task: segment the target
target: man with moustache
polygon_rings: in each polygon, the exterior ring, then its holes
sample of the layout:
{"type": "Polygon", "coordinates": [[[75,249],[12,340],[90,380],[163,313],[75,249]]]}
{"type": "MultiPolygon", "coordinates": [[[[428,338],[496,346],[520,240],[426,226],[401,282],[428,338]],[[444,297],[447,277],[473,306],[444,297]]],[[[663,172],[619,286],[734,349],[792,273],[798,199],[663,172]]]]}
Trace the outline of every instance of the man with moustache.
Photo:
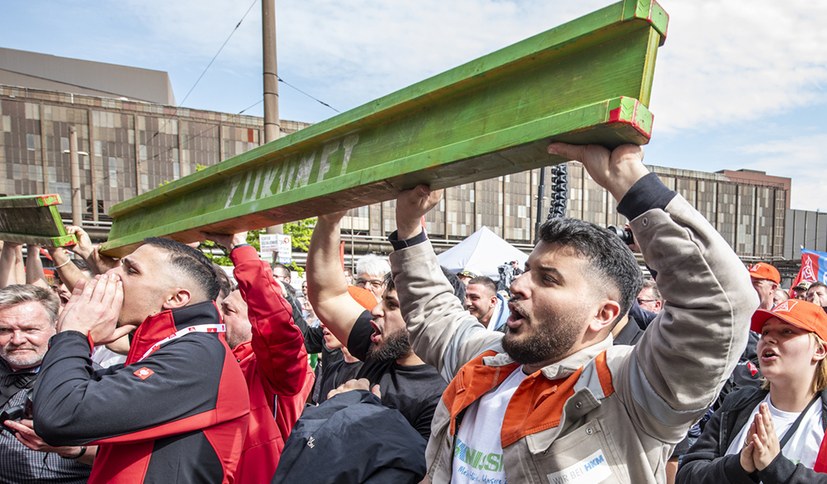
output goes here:
{"type": "Polygon", "coordinates": [[[612,346],[611,329],[627,312],[641,286],[641,273],[630,250],[616,236],[593,224],[571,219],[555,219],[545,223],[523,274],[512,283],[511,313],[505,334],[488,331],[451,299],[449,286],[440,273],[436,256],[420,225],[420,218],[438,202],[440,194],[423,186],[401,193],[397,201],[397,232],[390,237],[395,249],[390,258],[402,312],[405,317],[415,353],[451,380],[436,411],[426,455],[429,475],[433,482],[502,482],[537,483],[609,482],[652,483],[665,481],[664,469],[671,450],[714,399],[745,346],[750,318],[758,303],[746,270],[720,235],[684,199],[664,186],[642,163],[642,149],[628,144],[610,151],[602,146],[577,146],[554,143],[548,149],[558,159],[580,159],[593,179],[619,200],[618,211],[627,216],[649,267],[656,271],[665,306],[635,347],[612,346]]]}
{"type": "Polygon", "coordinates": [[[32,285],[10,285],[0,290],[0,409],[4,416],[0,433],[0,483],[40,482],[83,483],[88,479],[95,449],[80,446],[54,447],[48,445],[35,433],[28,407],[32,389],[36,381],[43,358],[48,348],[48,341],[55,334],[59,303],[58,296],[48,289],[32,285]]]}
{"type": "Polygon", "coordinates": [[[396,289],[389,275],[385,278],[381,302],[371,311],[367,311],[349,294],[339,257],[340,222],[346,211],[320,216],[312,236],[307,259],[307,278],[310,301],[322,323],[339,341],[344,342],[351,355],[365,362],[355,380],[346,383],[330,394],[328,398],[342,391],[371,389],[380,394],[383,405],[397,409],[426,440],[430,434],[431,420],[439,398],[446,385],[432,366],[426,364],[412,351],[406,326],[399,308],[396,289]]]}

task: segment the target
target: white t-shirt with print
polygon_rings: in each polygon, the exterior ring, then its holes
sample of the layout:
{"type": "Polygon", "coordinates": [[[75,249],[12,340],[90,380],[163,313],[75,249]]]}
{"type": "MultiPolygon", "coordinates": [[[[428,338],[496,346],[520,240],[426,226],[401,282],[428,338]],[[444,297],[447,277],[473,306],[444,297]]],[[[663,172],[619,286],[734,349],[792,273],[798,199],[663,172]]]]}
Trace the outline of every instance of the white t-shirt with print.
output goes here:
{"type": "Polygon", "coordinates": [[[452,480],[453,484],[466,483],[505,484],[506,480],[503,459],[503,450],[501,444],[501,431],[507,405],[526,375],[519,366],[496,388],[468,407],[460,425],[455,444],[453,461],[452,480]]]}
{"type": "MultiPolygon", "coordinates": [[[[782,454],[793,463],[800,463],[806,467],[813,468],[824,436],[824,432],[821,421],[822,417],[822,406],[820,400],[810,406],[795,433],[788,441],[782,450],[782,454]]],[[[779,442],[783,439],[787,431],[798,417],[800,412],[786,412],[778,409],[772,405],[769,393],[761,403],[767,403],[779,442]]],[[[760,403],[752,411],[750,416],[743,427],[727,449],[727,455],[739,453],[743,447],[750,426],[760,408],[760,403]]]]}

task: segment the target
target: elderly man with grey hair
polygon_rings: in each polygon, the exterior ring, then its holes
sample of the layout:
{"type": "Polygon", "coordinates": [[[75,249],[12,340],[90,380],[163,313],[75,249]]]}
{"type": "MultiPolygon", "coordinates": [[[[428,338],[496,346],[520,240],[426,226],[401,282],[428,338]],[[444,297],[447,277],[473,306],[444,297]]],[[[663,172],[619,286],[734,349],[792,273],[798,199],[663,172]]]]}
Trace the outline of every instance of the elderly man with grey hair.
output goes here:
{"type": "Polygon", "coordinates": [[[381,300],[385,287],[385,276],[390,273],[391,269],[387,258],[372,254],[366,254],[358,259],[356,263],[356,275],[354,281],[354,285],[367,289],[373,293],[376,297],[377,301],[381,300]]]}
{"type": "Polygon", "coordinates": [[[32,285],[12,285],[0,290],[0,393],[0,409],[3,413],[3,427],[0,433],[0,482],[86,482],[91,470],[91,462],[94,456],[94,448],[78,447],[53,447],[48,445],[35,433],[29,412],[31,391],[37,378],[40,366],[48,347],[49,340],[56,332],[56,323],[59,305],[58,297],[50,290],[32,285]]]}

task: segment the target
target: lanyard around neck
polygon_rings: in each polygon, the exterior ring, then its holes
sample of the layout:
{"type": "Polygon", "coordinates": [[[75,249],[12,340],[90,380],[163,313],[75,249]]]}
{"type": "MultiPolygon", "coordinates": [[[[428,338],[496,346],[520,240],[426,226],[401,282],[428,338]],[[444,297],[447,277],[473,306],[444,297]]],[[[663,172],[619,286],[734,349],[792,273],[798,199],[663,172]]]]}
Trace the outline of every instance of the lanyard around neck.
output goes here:
{"type": "Polygon", "coordinates": [[[150,347],[138,361],[141,361],[164,345],[187,334],[194,332],[211,333],[222,333],[226,332],[226,326],[223,324],[205,324],[203,325],[197,325],[186,327],[177,331],[171,335],[157,342],[150,347]]]}

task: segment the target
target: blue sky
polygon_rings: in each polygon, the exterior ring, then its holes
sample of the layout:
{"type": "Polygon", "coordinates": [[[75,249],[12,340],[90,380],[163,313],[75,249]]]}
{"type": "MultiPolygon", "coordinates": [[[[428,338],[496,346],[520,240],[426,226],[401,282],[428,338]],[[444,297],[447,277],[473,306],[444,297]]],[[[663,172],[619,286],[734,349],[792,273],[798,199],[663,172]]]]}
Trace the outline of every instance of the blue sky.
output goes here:
{"type": "MultiPolygon", "coordinates": [[[[653,138],[646,150],[647,163],[707,171],[747,168],[793,178],[792,208],[827,211],[827,122],[824,117],[827,100],[827,3],[798,0],[661,0],[671,17],[667,42],[659,51],[651,106],[655,116],[653,138]]],[[[289,83],[344,111],[611,3],[607,0],[351,0],[276,0],[279,75],[289,83]]],[[[179,103],[249,7],[253,0],[102,0],[96,1],[4,0],[0,46],[167,71],[179,103]]],[[[189,107],[236,113],[261,100],[260,5],[258,1],[184,105],[189,107]]],[[[283,119],[317,122],[336,112],[280,83],[280,114],[283,119]]],[[[262,115],[260,103],[246,113],[262,115]]]]}

